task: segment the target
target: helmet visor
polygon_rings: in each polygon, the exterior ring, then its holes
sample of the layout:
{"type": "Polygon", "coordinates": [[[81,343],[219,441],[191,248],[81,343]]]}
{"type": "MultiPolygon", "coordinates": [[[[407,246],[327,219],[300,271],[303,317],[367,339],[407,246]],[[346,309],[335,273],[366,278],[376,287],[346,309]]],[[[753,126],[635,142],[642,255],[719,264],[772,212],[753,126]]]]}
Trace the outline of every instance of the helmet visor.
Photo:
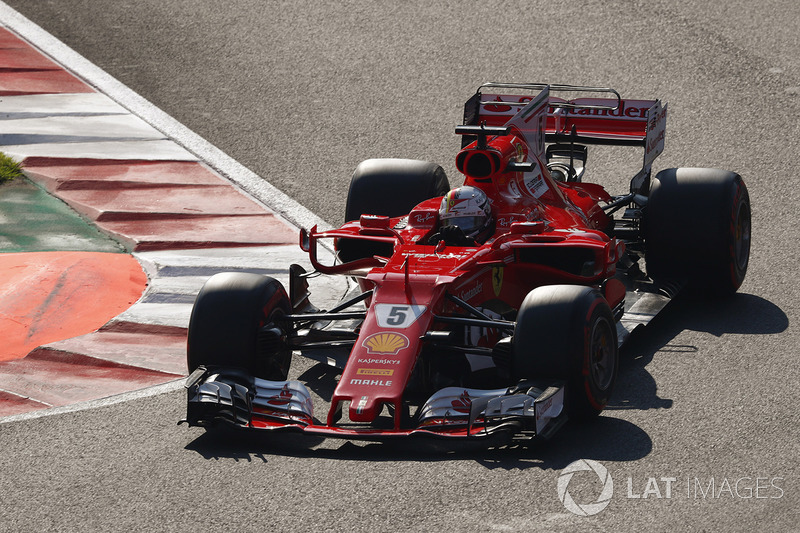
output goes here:
{"type": "Polygon", "coordinates": [[[486,223],[486,216],[466,216],[464,217],[453,217],[442,220],[442,226],[457,226],[463,231],[466,236],[473,237],[479,233],[486,223]]]}

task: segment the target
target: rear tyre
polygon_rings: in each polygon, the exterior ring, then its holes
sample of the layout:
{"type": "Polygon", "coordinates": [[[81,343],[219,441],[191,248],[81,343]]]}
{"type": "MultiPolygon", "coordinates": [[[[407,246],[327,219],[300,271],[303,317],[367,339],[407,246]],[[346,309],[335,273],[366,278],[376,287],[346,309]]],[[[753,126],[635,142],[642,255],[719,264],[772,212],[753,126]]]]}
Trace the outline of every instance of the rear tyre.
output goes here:
{"type": "Polygon", "coordinates": [[[566,409],[570,418],[582,420],[597,416],[606,405],[612,393],[618,371],[618,357],[616,324],[608,304],[598,291],[589,287],[574,285],[551,285],[537,288],[528,293],[519,310],[512,343],[512,374],[517,380],[544,378],[563,380],[567,383],[566,409]]]}
{"type": "MultiPolygon", "coordinates": [[[[358,220],[362,214],[366,214],[396,217],[408,214],[416,205],[425,200],[446,194],[450,187],[445,173],[441,166],[424,161],[405,159],[368,159],[359,164],[351,179],[345,211],[345,222],[358,220]]],[[[337,243],[338,256],[345,262],[375,255],[390,256],[393,248],[390,244],[341,239],[337,243]]]]}
{"type": "Polygon", "coordinates": [[[751,233],[751,214],[748,190],[742,178],[737,173],[716,169],[690,168],[678,168],[660,171],[652,182],[644,219],[646,254],[645,258],[648,275],[658,282],[684,278],[695,292],[714,295],[732,294],[740,287],[745,277],[749,261],[751,233]]]}
{"type": "Polygon", "coordinates": [[[285,333],[280,324],[280,317],[291,312],[289,299],[282,285],[275,278],[249,273],[220,273],[211,277],[198,294],[191,315],[188,332],[187,362],[190,373],[200,365],[234,367],[242,368],[251,375],[270,380],[281,381],[286,379],[291,361],[292,352],[283,341],[285,333]]]}

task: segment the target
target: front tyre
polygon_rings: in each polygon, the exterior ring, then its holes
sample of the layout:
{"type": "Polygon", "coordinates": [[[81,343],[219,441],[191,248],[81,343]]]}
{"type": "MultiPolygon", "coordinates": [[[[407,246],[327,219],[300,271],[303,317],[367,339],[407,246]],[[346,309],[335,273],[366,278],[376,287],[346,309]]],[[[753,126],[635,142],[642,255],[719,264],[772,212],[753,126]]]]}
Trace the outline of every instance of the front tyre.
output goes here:
{"type": "MultiPolygon", "coordinates": [[[[449,189],[449,183],[445,173],[441,166],[425,161],[405,159],[369,159],[360,163],[352,176],[348,193],[345,212],[345,222],[357,220],[364,214],[394,217],[406,215],[417,205],[426,200],[445,195],[449,189]]],[[[337,246],[338,256],[345,262],[351,261],[375,255],[390,256],[393,247],[389,244],[350,239],[339,239],[337,246]]]]}
{"type": "Polygon", "coordinates": [[[512,374],[517,380],[543,378],[565,380],[567,384],[566,406],[570,419],[587,419],[598,415],[605,407],[612,393],[618,370],[618,354],[616,324],[607,302],[598,291],[590,287],[574,285],[550,285],[537,288],[528,293],[519,310],[512,343],[512,374]]]}
{"type": "Polygon", "coordinates": [[[279,318],[291,312],[289,299],[283,286],[276,280],[270,277],[249,273],[221,273],[213,276],[207,281],[197,296],[192,312],[188,329],[187,364],[190,373],[199,366],[217,366],[242,368],[251,375],[269,380],[282,381],[287,378],[292,352],[283,341],[286,336],[279,318]]]}

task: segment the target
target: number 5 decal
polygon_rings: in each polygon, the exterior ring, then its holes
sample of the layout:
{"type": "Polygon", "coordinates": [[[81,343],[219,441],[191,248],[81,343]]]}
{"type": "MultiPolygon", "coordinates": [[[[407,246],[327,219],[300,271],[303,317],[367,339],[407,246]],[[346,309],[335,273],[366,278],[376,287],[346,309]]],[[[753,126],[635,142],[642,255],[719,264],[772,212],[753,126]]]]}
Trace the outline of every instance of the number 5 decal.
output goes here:
{"type": "Polygon", "coordinates": [[[394,304],[375,304],[376,319],[380,327],[387,328],[396,328],[400,329],[407,328],[417,320],[426,310],[426,306],[416,305],[394,304]]]}
{"type": "Polygon", "coordinates": [[[387,327],[401,327],[405,323],[408,316],[409,309],[404,306],[392,306],[389,311],[386,321],[387,327]]]}

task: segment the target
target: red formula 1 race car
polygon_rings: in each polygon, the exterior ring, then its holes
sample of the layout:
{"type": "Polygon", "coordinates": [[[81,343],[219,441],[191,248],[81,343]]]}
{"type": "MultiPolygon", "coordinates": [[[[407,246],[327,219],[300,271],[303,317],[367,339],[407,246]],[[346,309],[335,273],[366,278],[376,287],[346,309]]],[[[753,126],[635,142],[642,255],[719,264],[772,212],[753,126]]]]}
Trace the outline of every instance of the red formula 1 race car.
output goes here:
{"type": "Polygon", "coordinates": [[[624,100],[613,89],[554,85],[489,83],[466,102],[464,124],[455,131],[464,138],[455,162],[464,184],[451,190],[441,166],[415,160],[375,159],[360,163],[352,178],[346,206],[346,224],[332,231],[300,230],[300,243],[316,273],[291,265],[289,293],[273,278],[248,273],[222,273],[210,278],[197,297],[188,332],[187,423],[203,427],[225,422],[242,427],[301,432],[329,437],[375,440],[421,435],[453,439],[480,439],[495,435],[548,436],[568,419],[585,419],[600,414],[612,393],[618,371],[618,349],[633,329],[648,322],[683,287],[718,295],[735,292],[745,277],[750,249],[750,202],[741,176],[724,170],[689,168],[668,169],[651,176],[652,162],[663,151],[667,109],[659,100],[624,100]],[[631,145],[644,149],[643,167],[632,177],[629,192],[612,197],[602,186],[583,181],[589,145],[631,145]],[[314,413],[312,394],[303,382],[286,379],[293,352],[336,367],[340,375],[326,412],[314,413]],[[335,308],[323,311],[310,304],[307,277],[317,273],[350,277],[354,290],[335,308]],[[318,242],[326,240],[337,250],[334,264],[323,264],[317,253],[318,242]]]}

